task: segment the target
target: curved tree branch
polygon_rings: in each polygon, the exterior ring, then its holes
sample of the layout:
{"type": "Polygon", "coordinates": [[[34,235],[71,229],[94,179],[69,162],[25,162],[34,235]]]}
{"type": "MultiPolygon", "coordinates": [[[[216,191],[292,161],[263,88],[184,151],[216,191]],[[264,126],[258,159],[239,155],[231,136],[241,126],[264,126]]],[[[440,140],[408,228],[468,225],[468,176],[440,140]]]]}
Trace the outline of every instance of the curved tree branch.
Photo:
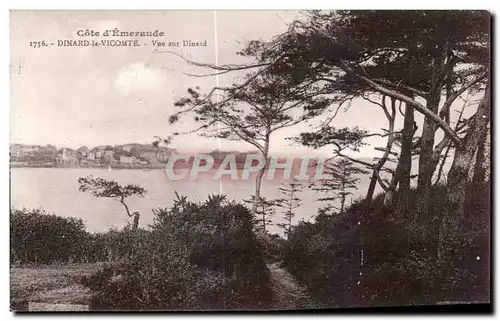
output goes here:
{"type": "Polygon", "coordinates": [[[462,141],[452,128],[442,119],[437,115],[428,109],[424,106],[413,99],[407,96],[402,94],[386,88],[378,84],[372,80],[355,72],[354,70],[345,63],[341,61],[339,67],[347,73],[362,81],[375,90],[381,93],[396,99],[404,102],[412,106],[418,111],[429,118],[442,128],[445,133],[450,136],[450,137],[458,146],[462,146],[462,141]]]}

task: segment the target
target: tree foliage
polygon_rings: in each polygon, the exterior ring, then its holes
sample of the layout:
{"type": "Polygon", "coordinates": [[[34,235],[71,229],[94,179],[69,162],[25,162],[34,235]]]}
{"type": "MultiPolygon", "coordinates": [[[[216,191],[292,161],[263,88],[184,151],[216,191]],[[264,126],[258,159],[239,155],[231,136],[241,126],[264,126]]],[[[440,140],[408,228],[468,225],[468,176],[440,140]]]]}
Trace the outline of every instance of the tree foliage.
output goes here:
{"type": "MultiPolygon", "coordinates": [[[[276,209],[279,205],[277,201],[266,198],[262,196],[258,202],[257,209],[255,216],[256,227],[260,229],[265,233],[269,232],[268,231],[268,227],[273,225],[272,217],[276,214],[276,209]]],[[[252,196],[250,200],[244,200],[245,204],[246,203],[254,204],[255,200],[255,196],[252,196]]]]}
{"type": "Polygon", "coordinates": [[[118,182],[97,177],[87,176],[89,177],[80,177],[78,180],[80,191],[85,192],[90,191],[92,195],[98,198],[111,198],[120,202],[124,207],[128,216],[130,217],[134,217],[133,226],[134,230],[138,228],[140,213],[136,212],[131,213],[128,206],[125,201],[127,197],[136,196],[143,197],[146,193],[145,189],[137,185],[132,184],[124,185],[120,185],[118,182]]]}
{"type": "Polygon", "coordinates": [[[297,195],[304,187],[299,181],[295,179],[287,183],[283,183],[279,190],[283,197],[279,198],[275,201],[279,206],[285,210],[282,218],[280,223],[277,225],[282,228],[287,236],[291,233],[293,216],[295,216],[295,210],[302,205],[302,201],[297,195]]]}
{"type": "MultiPolygon", "coordinates": [[[[424,247],[437,247],[436,240],[430,242],[410,224],[404,225],[391,221],[392,210],[383,205],[384,194],[378,194],[371,204],[357,201],[346,208],[346,215],[329,215],[319,211],[314,222],[301,222],[293,228],[288,242],[284,248],[283,261],[286,267],[302,284],[306,285],[312,297],[320,306],[329,307],[392,306],[431,304],[444,301],[467,301],[486,302],[490,301],[489,284],[489,250],[488,197],[488,192],[476,195],[471,187],[465,211],[470,215],[468,220],[463,221],[464,230],[448,244],[454,255],[451,259],[441,262],[419,255],[424,247]]],[[[429,209],[434,216],[442,216],[444,212],[449,210],[445,195],[449,192],[442,186],[435,186],[432,191],[429,209]]],[[[439,221],[429,222],[423,227],[436,234],[439,229],[439,221]]],[[[409,202],[410,207],[416,204],[416,192],[413,188],[409,202]]]]}
{"type": "Polygon", "coordinates": [[[312,185],[312,189],[325,195],[317,200],[320,201],[327,202],[327,209],[336,209],[343,213],[345,209],[346,200],[348,195],[353,195],[353,191],[358,189],[358,183],[360,179],[360,175],[368,174],[368,171],[356,165],[351,161],[347,159],[334,159],[325,164],[325,173],[327,177],[312,185]],[[336,206],[332,203],[340,201],[340,208],[336,206]]]}
{"type": "Polygon", "coordinates": [[[27,263],[40,264],[78,262],[84,261],[85,250],[85,245],[87,242],[87,233],[83,221],[80,219],[57,216],[38,209],[32,210],[25,209],[19,210],[13,209],[10,213],[10,233],[11,263],[27,263]]]}

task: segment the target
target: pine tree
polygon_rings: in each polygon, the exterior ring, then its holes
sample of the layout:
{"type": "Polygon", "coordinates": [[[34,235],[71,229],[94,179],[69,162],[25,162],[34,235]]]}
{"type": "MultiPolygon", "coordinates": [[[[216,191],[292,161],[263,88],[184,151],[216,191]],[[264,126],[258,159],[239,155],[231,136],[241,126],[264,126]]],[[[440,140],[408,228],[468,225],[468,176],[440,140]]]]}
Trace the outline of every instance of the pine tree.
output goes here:
{"type": "Polygon", "coordinates": [[[342,213],[344,213],[347,196],[352,195],[354,190],[357,190],[357,184],[360,180],[359,175],[364,174],[368,174],[368,171],[357,166],[351,160],[340,158],[326,163],[324,172],[328,177],[320,181],[319,184],[315,184],[311,186],[313,190],[328,194],[327,196],[317,199],[320,201],[328,202],[327,208],[337,209],[342,213]],[[337,207],[330,203],[340,201],[340,208],[335,208],[337,207]]]}
{"type": "Polygon", "coordinates": [[[184,114],[192,114],[199,127],[186,133],[196,132],[205,137],[213,137],[236,141],[243,141],[250,144],[258,150],[262,160],[255,182],[255,202],[252,207],[252,213],[256,214],[263,176],[269,153],[271,137],[276,131],[296,125],[320,114],[322,110],[328,107],[333,100],[325,94],[318,94],[310,95],[307,89],[300,87],[293,88],[289,83],[280,77],[263,72],[251,76],[243,86],[236,83],[227,87],[215,87],[204,93],[199,87],[189,88],[187,97],[182,98],[174,104],[181,109],[169,117],[170,124],[176,123],[184,114]]]}
{"type": "Polygon", "coordinates": [[[133,222],[132,227],[134,230],[138,228],[140,216],[138,211],[131,213],[128,206],[125,201],[128,197],[135,196],[142,197],[146,194],[146,190],[140,186],[131,184],[125,185],[120,185],[118,182],[97,177],[88,176],[86,177],[80,177],[78,180],[80,191],[85,192],[89,191],[94,196],[98,198],[109,198],[114,199],[121,203],[124,207],[128,217],[133,218],[133,222]]]}
{"type": "MultiPolygon", "coordinates": [[[[260,197],[257,203],[256,212],[254,215],[255,222],[258,229],[262,229],[264,233],[268,233],[268,227],[274,224],[271,219],[275,214],[276,212],[275,207],[279,206],[276,201],[268,199],[264,197],[260,197]]],[[[255,196],[252,196],[250,200],[244,200],[244,203],[255,204],[255,196]]]]}
{"type": "Polygon", "coordinates": [[[280,198],[275,201],[279,206],[285,209],[285,212],[282,218],[282,222],[277,224],[281,228],[285,229],[285,235],[289,236],[293,225],[292,220],[295,215],[295,210],[302,205],[302,200],[296,195],[303,189],[303,185],[294,179],[290,183],[281,185],[283,186],[278,189],[282,193],[284,197],[280,198]]]}

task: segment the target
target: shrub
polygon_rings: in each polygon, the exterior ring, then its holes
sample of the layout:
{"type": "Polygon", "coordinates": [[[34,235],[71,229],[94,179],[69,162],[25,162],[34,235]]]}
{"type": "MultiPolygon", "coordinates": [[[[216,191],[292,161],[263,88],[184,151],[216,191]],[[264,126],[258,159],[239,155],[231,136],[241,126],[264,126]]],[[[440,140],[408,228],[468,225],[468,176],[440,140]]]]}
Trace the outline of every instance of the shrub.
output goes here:
{"type": "Polygon", "coordinates": [[[128,226],[120,230],[112,229],[104,233],[99,233],[89,234],[87,249],[88,255],[91,261],[112,262],[126,260],[131,257],[136,253],[142,251],[147,245],[151,232],[144,229],[134,229],[128,226]]]}
{"type": "Polygon", "coordinates": [[[277,234],[263,233],[262,232],[258,235],[259,245],[262,249],[264,253],[265,258],[268,263],[272,263],[281,260],[283,255],[283,250],[285,249],[287,242],[284,238],[277,234]]]}
{"type": "Polygon", "coordinates": [[[46,213],[45,211],[39,209],[29,210],[25,209],[19,210],[13,209],[10,213],[10,234],[11,262],[16,263],[26,263],[45,264],[57,262],[79,261],[83,260],[82,251],[82,244],[87,244],[87,233],[83,221],[80,219],[62,217],[46,213]]]}
{"type": "Polygon", "coordinates": [[[21,210],[12,209],[11,213],[10,228],[11,262],[22,264],[43,264],[77,262],[99,262],[122,261],[127,259],[143,249],[150,232],[143,229],[134,230],[129,227],[119,230],[111,230],[105,233],[88,233],[82,220],[73,218],[66,218],[47,213],[40,209],[29,210],[25,209],[21,210]]]}
{"type": "MultiPolygon", "coordinates": [[[[83,284],[93,291],[92,303],[93,309],[104,310],[136,310],[173,309],[184,306],[189,307],[196,302],[189,296],[195,292],[191,290],[195,280],[193,269],[182,252],[176,251],[170,246],[162,246],[162,252],[152,248],[148,251],[138,252],[131,260],[120,263],[111,263],[95,274],[83,280],[83,284]]],[[[153,241],[150,246],[154,246],[153,241]]]]}
{"type": "MultiPolygon", "coordinates": [[[[440,222],[443,214],[447,211],[446,196],[446,189],[441,186],[433,187],[429,204],[429,216],[425,222],[417,226],[410,221],[404,222],[394,222],[392,210],[383,206],[383,195],[378,195],[369,207],[361,201],[356,202],[343,213],[335,215],[318,214],[315,223],[302,222],[294,228],[284,251],[283,260],[286,268],[302,283],[306,286],[314,299],[325,306],[362,306],[424,304],[434,304],[440,301],[489,301],[489,206],[488,191],[479,194],[474,189],[469,192],[468,202],[465,206],[467,215],[461,224],[461,229],[455,240],[448,245],[454,252],[453,259],[441,263],[436,257],[440,222]],[[422,230],[429,231],[433,238],[423,238],[422,230]]],[[[408,208],[415,208],[415,192],[413,189],[408,208]]]]}
{"type": "Polygon", "coordinates": [[[283,253],[283,262],[285,267],[295,276],[298,281],[306,286],[312,298],[316,300],[319,306],[332,307],[354,305],[352,293],[356,290],[349,288],[353,286],[352,275],[359,274],[359,266],[354,261],[360,257],[354,250],[352,242],[343,240],[341,236],[351,238],[351,235],[345,235],[346,222],[337,220],[325,214],[319,214],[316,219],[316,223],[301,222],[293,229],[283,253]]]}
{"type": "Polygon", "coordinates": [[[94,307],[101,309],[126,309],[130,310],[155,309],[165,310],[180,309],[230,309],[263,307],[270,299],[269,272],[266,266],[253,229],[252,217],[247,208],[241,205],[227,201],[224,196],[213,196],[203,203],[190,202],[183,198],[179,198],[171,209],[161,209],[156,212],[155,223],[142,251],[137,251],[124,263],[110,266],[82,282],[94,291],[94,307]]]}

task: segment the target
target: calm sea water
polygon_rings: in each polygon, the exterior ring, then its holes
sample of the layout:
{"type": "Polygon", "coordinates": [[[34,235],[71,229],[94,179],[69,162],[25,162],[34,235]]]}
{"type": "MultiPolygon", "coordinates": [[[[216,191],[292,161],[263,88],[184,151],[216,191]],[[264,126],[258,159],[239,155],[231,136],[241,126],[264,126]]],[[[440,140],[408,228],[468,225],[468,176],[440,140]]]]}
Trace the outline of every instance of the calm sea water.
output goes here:
{"type": "MultiPolygon", "coordinates": [[[[227,180],[221,181],[214,178],[215,171],[203,173],[195,180],[170,181],[163,170],[113,169],[87,168],[11,168],[11,208],[42,208],[51,213],[62,216],[80,218],[84,220],[88,231],[105,231],[111,227],[122,228],[130,220],[125,213],[123,206],[115,200],[102,198],[95,198],[90,193],[80,192],[78,188],[78,178],[84,176],[91,175],[117,181],[123,184],[138,184],[148,191],[144,198],[132,197],[127,202],[132,211],[138,210],[141,214],[140,226],[144,227],[154,222],[152,209],[172,205],[175,198],[175,191],[191,200],[200,201],[205,200],[209,194],[221,193],[226,194],[229,199],[239,201],[250,198],[254,190],[254,180],[227,180]]],[[[298,196],[302,199],[303,205],[296,210],[295,222],[303,219],[307,221],[312,217],[323,204],[317,201],[318,193],[305,188],[298,196]]],[[[263,181],[261,195],[268,198],[282,197],[278,189],[283,181],[279,179],[263,181]]],[[[353,197],[353,200],[366,192],[366,179],[363,179],[358,190],[353,197]]],[[[277,213],[273,219],[276,223],[281,219],[282,213],[277,213]]],[[[279,227],[271,226],[271,232],[279,232],[279,227]]]]}

